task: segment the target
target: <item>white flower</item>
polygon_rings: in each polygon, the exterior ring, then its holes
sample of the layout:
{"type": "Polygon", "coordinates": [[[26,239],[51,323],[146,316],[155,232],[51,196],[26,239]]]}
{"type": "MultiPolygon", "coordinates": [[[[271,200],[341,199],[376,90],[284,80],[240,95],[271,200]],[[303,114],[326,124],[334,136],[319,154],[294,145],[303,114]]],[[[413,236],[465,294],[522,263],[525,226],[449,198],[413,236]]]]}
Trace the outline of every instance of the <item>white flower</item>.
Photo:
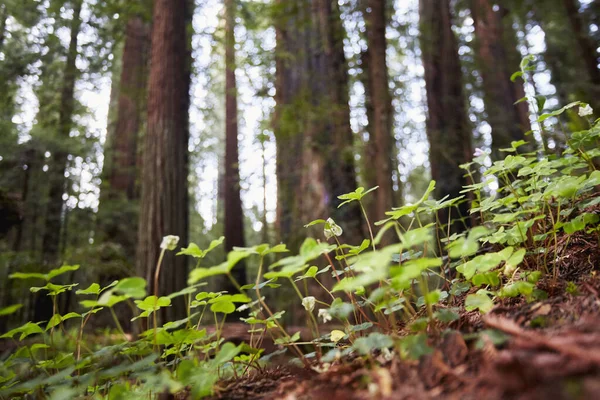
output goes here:
{"type": "Polygon", "coordinates": [[[473,155],[474,157],[478,157],[483,156],[487,154],[486,152],[479,148],[476,148],[474,153],[473,155]]]}
{"type": "Polygon", "coordinates": [[[332,320],[332,316],[330,314],[327,309],[319,309],[318,313],[318,317],[323,319],[323,322],[326,323],[332,320]]]}
{"type": "Polygon", "coordinates": [[[389,349],[384,347],[381,351],[383,353],[381,353],[384,359],[389,362],[390,361],[394,358],[394,352],[389,350],[389,349]]]}
{"type": "Polygon", "coordinates": [[[311,312],[314,310],[315,304],[315,297],[311,296],[306,296],[308,297],[303,298],[302,303],[303,307],[308,311],[311,312]]]}
{"type": "Polygon", "coordinates": [[[168,235],[164,237],[163,236],[162,244],[161,242],[160,248],[166,250],[175,250],[179,241],[179,236],[172,235],[168,235]]]}
{"type": "Polygon", "coordinates": [[[334,236],[341,236],[343,232],[342,228],[338,225],[335,222],[332,218],[328,218],[327,220],[327,224],[325,225],[324,232],[326,239],[329,239],[334,236]]]}
{"type": "Polygon", "coordinates": [[[579,116],[583,117],[594,114],[593,113],[593,110],[591,106],[589,104],[585,104],[585,106],[579,108],[579,113],[578,111],[579,116]]]}
{"type": "Polygon", "coordinates": [[[326,372],[330,369],[331,365],[330,363],[323,363],[323,364],[311,366],[311,369],[318,373],[322,373],[326,372]]]}

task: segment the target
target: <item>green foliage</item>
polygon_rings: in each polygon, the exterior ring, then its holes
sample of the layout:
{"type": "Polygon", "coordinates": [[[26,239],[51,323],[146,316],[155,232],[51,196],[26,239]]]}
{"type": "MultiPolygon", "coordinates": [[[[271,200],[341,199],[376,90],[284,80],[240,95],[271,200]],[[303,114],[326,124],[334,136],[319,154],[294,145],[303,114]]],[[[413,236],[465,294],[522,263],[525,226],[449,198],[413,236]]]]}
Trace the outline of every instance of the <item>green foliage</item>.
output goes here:
{"type": "MultiPolygon", "coordinates": [[[[436,184],[432,181],[421,198],[415,203],[390,210],[384,220],[373,224],[381,228],[358,245],[344,243],[344,233],[333,219],[312,221],[307,226],[322,224],[327,242],[307,237],[296,254],[289,255],[285,244],[234,248],[220,264],[202,268],[199,263],[225,240],[221,237],[209,243],[204,250],[192,242],[177,254],[195,259],[199,264],[188,274],[188,287],[167,296],[148,294],[146,281],[140,277],[125,278],[102,287],[98,282],[75,292],[82,310],[59,314],[57,307],[49,321],[23,324],[4,333],[0,339],[13,339],[20,345],[14,353],[0,363],[0,398],[83,396],[98,398],[148,398],[163,392],[177,393],[187,388],[193,398],[209,397],[220,379],[240,375],[267,363],[271,355],[263,355],[262,338],[267,335],[309,367],[316,353],[324,363],[352,354],[377,364],[374,354],[391,355],[415,359],[432,352],[428,344],[428,332],[441,332],[464,311],[486,313],[509,298],[520,298],[528,302],[546,297],[539,284],[556,280],[566,245],[574,235],[590,235],[598,240],[600,217],[590,208],[600,203],[595,192],[600,176],[593,161],[600,154],[594,145],[600,136],[599,124],[573,135],[561,157],[519,152],[523,142],[513,142],[506,158],[485,167],[485,155],[462,167],[470,174],[482,170],[482,180],[463,189],[473,199],[471,213],[477,215],[480,224],[467,231],[446,236],[441,222],[432,223],[440,209],[454,207],[461,198],[428,199],[436,184]],[[302,305],[313,338],[304,339],[298,331],[290,335],[281,323],[285,310],[273,310],[261,291],[277,291],[282,282],[291,285],[298,306],[302,305]],[[109,309],[119,336],[109,345],[98,348],[87,343],[84,328],[99,310],[109,309]],[[250,343],[235,345],[222,338],[224,318],[236,312],[245,314],[239,319],[246,324],[251,337],[250,343]],[[132,323],[146,326],[137,340],[128,340],[113,309],[119,303],[128,304],[134,312],[132,323]],[[173,298],[184,296],[188,317],[177,321],[159,321],[160,310],[171,306],[173,298]],[[208,278],[222,275],[234,281],[237,292],[198,291],[208,278]],[[241,261],[256,265],[256,282],[240,287],[231,274],[241,261]],[[389,231],[396,234],[396,243],[379,248],[382,234],[389,231]],[[311,294],[309,282],[324,288],[324,297],[311,294]],[[394,327],[400,319],[406,324],[408,334],[399,335],[394,327]],[[214,330],[202,326],[205,313],[214,319],[214,330]],[[323,324],[334,321],[342,327],[322,333],[323,324]],[[497,193],[489,193],[488,182],[498,182],[497,193]],[[307,355],[301,345],[314,346],[315,352],[307,355]],[[324,278],[330,275],[335,283],[327,284],[324,278]],[[278,257],[266,268],[268,257],[278,257]]],[[[41,281],[45,285],[30,287],[31,292],[46,292],[54,303],[78,284],[53,282],[79,266],[64,266],[46,273],[15,272],[11,279],[41,281]]],[[[361,200],[368,192],[361,188],[340,197],[345,203],[358,201],[368,222],[361,200]]],[[[22,305],[16,304],[0,309],[0,318],[14,314],[22,305]]],[[[542,116],[540,120],[559,117],[566,108],[586,105],[579,103],[542,116]]],[[[499,342],[506,339],[493,331],[480,332],[499,342]]],[[[577,284],[569,282],[565,291],[577,295],[577,284]]]]}

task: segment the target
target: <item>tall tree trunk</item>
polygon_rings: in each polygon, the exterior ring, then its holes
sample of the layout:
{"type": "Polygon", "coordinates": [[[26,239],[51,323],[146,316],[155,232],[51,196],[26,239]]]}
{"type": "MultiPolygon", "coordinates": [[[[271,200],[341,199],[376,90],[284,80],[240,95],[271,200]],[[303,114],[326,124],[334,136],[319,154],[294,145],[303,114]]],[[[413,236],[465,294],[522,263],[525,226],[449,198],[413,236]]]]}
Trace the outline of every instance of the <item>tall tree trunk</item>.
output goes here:
{"type": "MultiPolygon", "coordinates": [[[[64,147],[64,141],[68,140],[72,126],[72,120],[74,109],[74,95],[75,83],[78,73],[76,62],[78,51],[78,37],[81,26],[81,12],[83,0],[74,0],[73,5],[73,15],[70,28],[70,42],[66,60],[60,99],[58,125],[55,138],[54,149],[49,166],[48,175],[50,188],[46,213],[42,247],[43,265],[47,268],[57,267],[61,234],[65,187],[66,182],[65,175],[68,158],[68,151],[64,147]]],[[[48,320],[52,314],[52,304],[44,298],[45,294],[37,295],[34,320],[37,321],[48,320]]]]}
{"type": "MultiPolygon", "coordinates": [[[[240,181],[238,147],[238,124],[237,101],[235,46],[235,23],[236,5],[234,0],[225,0],[225,114],[225,185],[224,190],[225,210],[224,223],[225,249],[228,253],[235,246],[241,247],[245,246],[243,217],[244,217],[240,193],[240,181]]],[[[246,277],[245,264],[236,267],[231,273],[240,286],[246,284],[246,277]]],[[[235,287],[229,286],[228,291],[235,292],[235,287]]]]}
{"type": "Polygon", "coordinates": [[[598,68],[598,55],[596,47],[590,38],[587,29],[584,24],[578,9],[579,0],[563,0],[563,3],[566,10],[566,14],[568,18],[579,47],[581,57],[589,76],[590,81],[596,86],[595,89],[594,96],[598,97],[598,86],[600,86],[600,71],[598,68]]]}
{"type": "Polygon", "coordinates": [[[104,154],[107,169],[106,180],[103,191],[99,221],[100,238],[120,244],[123,248],[128,259],[132,262],[135,255],[136,235],[131,233],[137,231],[137,216],[131,205],[139,199],[138,178],[138,141],[145,116],[143,111],[146,104],[148,64],[148,51],[150,47],[149,24],[139,16],[131,16],[127,22],[116,106],[116,119],[112,137],[106,140],[111,145],[104,154]]]}
{"type": "MultiPolygon", "coordinates": [[[[448,195],[452,198],[461,196],[460,192],[463,186],[469,183],[464,177],[464,172],[459,166],[470,161],[472,157],[471,133],[467,122],[466,101],[463,91],[461,69],[456,40],[452,28],[449,0],[420,0],[420,17],[421,45],[427,96],[428,116],[426,126],[430,150],[429,157],[432,177],[436,182],[435,198],[440,199],[448,195]]],[[[453,223],[451,231],[456,232],[469,225],[469,204],[464,200],[457,209],[466,224],[457,221],[453,223]]],[[[447,224],[449,217],[453,220],[459,217],[453,209],[450,217],[446,208],[438,215],[442,223],[447,224]]]]}
{"type": "Polygon", "coordinates": [[[504,37],[501,10],[495,11],[493,2],[486,0],[471,0],[471,13],[475,27],[477,54],[477,60],[482,74],[484,91],[484,99],[488,122],[492,129],[492,160],[498,160],[503,159],[505,155],[499,149],[511,147],[511,142],[525,139],[522,123],[516,103],[520,98],[516,98],[517,91],[514,86],[521,83],[512,83],[510,79],[511,73],[506,49],[504,43],[504,37]]]}
{"type": "MultiPolygon", "coordinates": [[[[506,51],[508,70],[511,75],[515,72],[520,70],[520,63],[522,59],[522,55],[518,49],[519,42],[516,30],[514,26],[515,22],[518,18],[510,12],[511,10],[499,4],[499,12],[502,17],[503,31],[504,34],[503,41],[506,51]]],[[[521,132],[527,132],[531,131],[530,112],[528,102],[520,102],[516,106],[521,132]]],[[[525,97],[525,88],[523,83],[518,80],[511,85],[513,92],[513,97],[516,101],[525,97]]]]}
{"type": "MultiPolygon", "coordinates": [[[[280,240],[292,248],[299,247],[302,234],[303,197],[300,188],[304,168],[303,155],[307,150],[305,146],[305,132],[309,123],[307,99],[310,92],[308,81],[309,70],[307,48],[308,34],[302,23],[308,19],[308,6],[306,1],[291,3],[284,0],[275,0],[280,14],[275,16],[276,39],[276,51],[275,55],[276,69],[275,82],[276,92],[275,96],[276,106],[273,121],[273,126],[276,142],[276,169],[278,193],[277,204],[277,232],[280,240]]],[[[315,187],[320,183],[319,176],[315,176],[315,187]]],[[[320,206],[316,212],[324,211],[320,206]]]]}
{"type": "Polygon", "coordinates": [[[0,4],[0,51],[1,53],[3,47],[6,36],[6,25],[8,17],[8,9],[6,4],[0,4]]]}
{"type": "MultiPolygon", "coordinates": [[[[598,73],[591,68],[594,61],[589,61],[589,57],[596,59],[598,55],[594,49],[588,53],[583,50],[589,42],[589,38],[581,37],[586,35],[583,29],[578,33],[576,32],[579,14],[568,14],[563,0],[557,0],[549,6],[546,1],[539,0],[534,2],[533,11],[530,16],[540,27],[544,31],[546,48],[544,55],[544,60],[548,66],[551,73],[551,80],[556,89],[559,102],[564,105],[573,101],[583,101],[589,103],[595,111],[596,116],[600,115],[600,86],[594,82],[598,73]],[[586,53],[579,52],[572,50],[578,48],[586,53]],[[571,30],[564,31],[570,24],[571,30]]],[[[586,129],[587,122],[578,117],[576,111],[567,111],[575,125],[572,130],[586,129]]]]}
{"type": "Polygon", "coordinates": [[[363,14],[365,21],[368,50],[366,54],[367,62],[368,83],[365,89],[372,110],[367,115],[369,119],[369,140],[366,153],[367,161],[371,165],[365,168],[364,174],[369,187],[379,186],[378,190],[374,192],[371,210],[371,217],[376,221],[385,218],[385,212],[390,210],[394,203],[394,195],[392,177],[392,173],[395,142],[392,130],[393,124],[393,111],[389,86],[386,52],[387,48],[386,33],[387,22],[385,1],[377,0],[367,0],[363,14]],[[377,168],[370,163],[375,163],[377,168]]]}
{"type": "Polygon", "coordinates": [[[337,196],[355,190],[356,186],[353,151],[353,137],[349,122],[348,79],[343,44],[344,33],[337,2],[328,0],[305,0],[293,3],[280,1],[282,14],[277,20],[276,29],[277,40],[276,59],[276,110],[273,122],[277,145],[278,213],[279,238],[291,247],[296,247],[306,232],[302,226],[313,219],[331,216],[344,228],[344,241],[355,243],[363,237],[360,209],[356,203],[337,209],[337,196]]]}
{"type": "MultiPolygon", "coordinates": [[[[188,5],[186,0],[156,0],[154,4],[150,69],[149,76],[147,130],[144,140],[141,198],[141,211],[139,223],[136,265],[138,275],[145,277],[150,288],[154,288],[154,276],[156,263],[159,257],[161,240],[166,235],[178,235],[181,244],[188,245],[188,153],[189,63],[188,39],[187,35],[188,5]]],[[[163,260],[159,285],[159,295],[165,295],[185,287],[187,278],[187,261],[185,257],[175,257],[176,251],[167,251],[163,260]]],[[[172,307],[166,308],[163,317],[170,320],[185,317],[185,306],[182,297],[177,297],[172,307]]]]}
{"type": "Polygon", "coordinates": [[[314,140],[318,145],[317,150],[322,161],[326,200],[325,204],[331,216],[343,226],[346,232],[344,238],[347,242],[355,244],[364,238],[362,227],[362,217],[360,209],[356,201],[341,208],[336,208],[340,202],[336,197],[342,194],[354,191],[357,185],[354,157],[353,135],[350,124],[348,74],[343,41],[346,35],[341,18],[338,2],[334,0],[313,0],[312,8],[313,30],[316,34],[313,38],[312,61],[316,75],[312,75],[315,104],[321,111],[331,109],[315,121],[314,140]]]}

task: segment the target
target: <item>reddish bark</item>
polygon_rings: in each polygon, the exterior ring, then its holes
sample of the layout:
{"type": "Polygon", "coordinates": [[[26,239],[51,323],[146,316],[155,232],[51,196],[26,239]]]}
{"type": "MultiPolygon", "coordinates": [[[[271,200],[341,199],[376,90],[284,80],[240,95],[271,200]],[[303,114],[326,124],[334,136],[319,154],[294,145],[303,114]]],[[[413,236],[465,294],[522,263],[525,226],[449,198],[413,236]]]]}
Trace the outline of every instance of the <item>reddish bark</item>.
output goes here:
{"type": "MultiPolygon", "coordinates": [[[[432,177],[436,182],[435,198],[440,199],[446,196],[453,198],[461,196],[460,192],[465,184],[469,184],[460,165],[472,159],[471,131],[468,122],[466,110],[466,100],[463,90],[461,69],[456,40],[452,28],[449,0],[420,0],[421,47],[425,77],[427,96],[428,116],[426,125],[430,151],[429,157],[432,177]]],[[[464,223],[456,221],[452,225],[451,231],[459,231],[470,225],[468,202],[463,201],[458,208],[460,215],[464,219],[464,223]]],[[[447,208],[438,214],[442,223],[446,224],[449,218],[447,208]]],[[[454,220],[459,217],[453,208],[450,219],[454,220]]]]}
{"type": "MultiPolygon", "coordinates": [[[[63,196],[66,184],[65,173],[69,154],[62,144],[69,137],[73,123],[72,119],[75,101],[74,96],[75,83],[78,73],[76,62],[78,51],[78,37],[81,26],[81,12],[83,0],[74,1],[74,6],[70,29],[70,41],[66,59],[60,99],[58,125],[56,131],[56,141],[48,171],[49,183],[49,190],[42,244],[42,254],[44,266],[49,269],[58,267],[60,253],[59,249],[62,229],[63,229],[63,196]]],[[[52,315],[52,304],[39,294],[36,300],[34,321],[48,320],[52,315]]]]}
{"type": "MultiPolygon", "coordinates": [[[[225,0],[225,63],[226,67],[225,86],[226,90],[225,99],[225,142],[225,180],[224,195],[225,205],[224,209],[225,229],[225,251],[231,251],[234,246],[241,247],[245,246],[243,216],[244,218],[240,193],[240,182],[238,148],[238,128],[237,95],[235,49],[235,0],[225,0]]],[[[240,285],[244,285],[246,281],[246,273],[243,265],[239,265],[231,272],[240,285]]],[[[231,286],[229,290],[235,290],[231,286]]]]}
{"type": "Polygon", "coordinates": [[[374,201],[372,201],[371,216],[375,221],[385,218],[385,212],[390,210],[393,205],[394,198],[392,178],[392,173],[395,142],[392,131],[393,121],[393,111],[389,86],[386,52],[387,48],[386,33],[386,6],[384,1],[376,0],[367,0],[367,9],[363,10],[366,27],[368,50],[365,58],[368,58],[366,71],[368,75],[366,91],[372,111],[368,113],[369,123],[369,140],[367,148],[364,173],[369,187],[379,186],[378,190],[373,193],[374,201]]]}
{"type": "MultiPolygon", "coordinates": [[[[155,266],[159,256],[162,237],[166,235],[176,235],[180,237],[180,244],[187,245],[188,237],[188,150],[189,66],[189,56],[187,31],[188,5],[186,0],[156,0],[154,4],[151,57],[151,65],[149,74],[147,132],[144,139],[141,206],[136,263],[138,275],[145,277],[151,289],[154,285],[155,266]]],[[[185,287],[187,278],[186,257],[175,257],[176,251],[168,251],[163,260],[158,295],[165,295],[185,287]]],[[[173,300],[177,303],[165,310],[164,316],[170,320],[185,316],[185,306],[181,297],[173,300]]]]}
{"type": "Polygon", "coordinates": [[[514,83],[510,81],[511,72],[509,66],[507,52],[503,39],[504,35],[500,9],[494,12],[494,4],[488,0],[471,0],[471,14],[474,20],[478,61],[482,73],[487,119],[492,129],[492,158],[496,160],[503,159],[505,155],[499,149],[511,147],[511,142],[525,139],[524,132],[529,131],[528,121],[523,121],[519,110],[515,104],[520,99],[516,97],[519,91],[516,85],[522,86],[522,82],[514,83]],[[526,127],[521,125],[527,123],[526,127]]]}

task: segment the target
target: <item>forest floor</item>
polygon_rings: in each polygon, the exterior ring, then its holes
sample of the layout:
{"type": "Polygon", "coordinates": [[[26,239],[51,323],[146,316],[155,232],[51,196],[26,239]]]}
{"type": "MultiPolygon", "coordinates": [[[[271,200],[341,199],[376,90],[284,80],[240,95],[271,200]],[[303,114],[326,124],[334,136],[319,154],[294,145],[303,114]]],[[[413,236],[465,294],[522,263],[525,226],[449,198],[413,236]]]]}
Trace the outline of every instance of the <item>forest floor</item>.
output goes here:
{"type": "MultiPolygon", "coordinates": [[[[546,300],[528,303],[523,299],[508,299],[483,316],[477,311],[468,312],[463,307],[460,312],[460,319],[442,326],[438,325],[435,332],[429,332],[429,345],[436,350],[417,361],[402,360],[397,356],[388,361],[381,355],[376,355],[370,362],[360,358],[340,360],[319,373],[312,369],[277,365],[241,378],[220,382],[217,394],[211,399],[325,399],[329,400],[364,399],[564,399],[600,399],[600,250],[596,240],[576,235],[570,239],[566,256],[558,260],[558,278],[554,279],[551,273],[537,285],[549,294],[546,300]],[[481,336],[480,332],[492,332],[481,336]]],[[[401,336],[409,333],[405,326],[399,326],[397,334],[401,336]]],[[[464,305],[464,299],[457,298],[452,306],[464,305]]]]}

